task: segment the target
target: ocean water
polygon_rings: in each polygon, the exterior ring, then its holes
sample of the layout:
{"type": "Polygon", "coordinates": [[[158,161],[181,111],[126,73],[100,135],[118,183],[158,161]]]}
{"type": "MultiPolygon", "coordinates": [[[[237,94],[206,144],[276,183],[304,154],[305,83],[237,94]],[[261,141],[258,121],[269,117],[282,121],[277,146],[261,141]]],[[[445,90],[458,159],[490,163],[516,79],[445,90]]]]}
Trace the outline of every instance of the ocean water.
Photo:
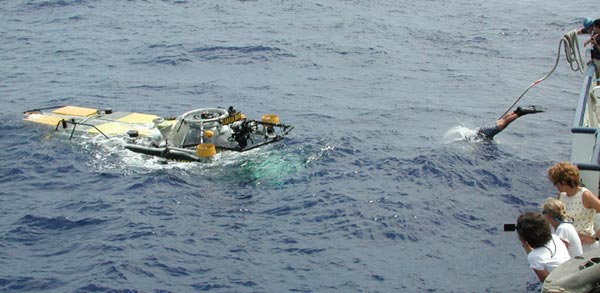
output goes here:
{"type": "Polygon", "coordinates": [[[529,92],[519,104],[542,104],[547,112],[520,118],[491,142],[466,141],[463,136],[500,116],[526,87],[552,69],[561,37],[594,11],[592,0],[570,5],[557,1],[385,1],[288,1],[284,0],[222,1],[9,0],[0,2],[0,217],[0,291],[19,292],[524,292],[537,290],[536,280],[515,233],[502,231],[503,223],[513,223],[521,212],[535,209],[555,191],[546,178],[546,169],[555,162],[569,159],[570,131],[582,74],[570,70],[563,57],[554,74],[529,92]],[[195,108],[236,106],[250,118],[276,112],[282,121],[296,127],[285,141],[242,154],[220,154],[214,164],[169,163],[124,151],[117,143],[97,138],[68,140],[50,130],[22,123],[23,110],[59,105],[71,105],[174,116],[195,108]]]}

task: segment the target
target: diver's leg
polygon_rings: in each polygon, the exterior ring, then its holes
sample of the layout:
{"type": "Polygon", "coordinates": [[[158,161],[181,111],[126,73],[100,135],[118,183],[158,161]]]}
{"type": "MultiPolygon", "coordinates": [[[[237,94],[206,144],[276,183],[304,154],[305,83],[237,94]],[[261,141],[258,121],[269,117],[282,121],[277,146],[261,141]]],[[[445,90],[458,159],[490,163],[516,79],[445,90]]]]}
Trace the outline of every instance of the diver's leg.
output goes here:
{"type": "Polygon", "coordinates": [[[512,112],[505,115],[499,119],[495,122],[500,131],[504,130],[509,124],[516,120],[519,116],[516,112],[512,112]]]}

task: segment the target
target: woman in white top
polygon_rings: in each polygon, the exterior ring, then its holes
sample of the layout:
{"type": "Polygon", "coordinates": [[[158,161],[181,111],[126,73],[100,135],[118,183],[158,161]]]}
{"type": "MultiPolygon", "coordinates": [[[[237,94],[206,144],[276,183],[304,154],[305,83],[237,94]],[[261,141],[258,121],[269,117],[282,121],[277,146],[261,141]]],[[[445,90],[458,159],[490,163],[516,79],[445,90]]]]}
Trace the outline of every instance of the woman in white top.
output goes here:
{"type": "Polygon", "coordinates": [[[560,192],[558,199],[564,203],[565,207],[566,213],[573,217],[575,227],[582,243],[583,253],[595,248],[600,245],[596,240],[596,234],[593,227],[593,220],[596,213],[600,211],[600,200],[590,191],[586,188],[580,186],[580,179],[578,167],[568,162],[560,162],[552,166],[548,171],[548,177],[550,180],[560,192]]]}
{"type": "Polygon", "coordinates": [[[571,218],[566,214],[564,205],[560,200],[553,198],[548,198],[543,205],[543,213],[546,219],[554,230],[554,234],[558,236],[565,244],[569,252],[570,257],[580,256],[583,253],[582,246],[579,236],[575,228],[572,224],[571,218]]]}
{"type": "Polygon", "coordinates": [[[530,266],[534,271],[542,283],[552,270],[570,259],[568,251],[564,243],[555,235],[551,233],[549,224],[541,214],[533,212],[525,212],[518,217],[516,226],[518,235],[524,249],[528,253],[527,258],[530,266]]]}

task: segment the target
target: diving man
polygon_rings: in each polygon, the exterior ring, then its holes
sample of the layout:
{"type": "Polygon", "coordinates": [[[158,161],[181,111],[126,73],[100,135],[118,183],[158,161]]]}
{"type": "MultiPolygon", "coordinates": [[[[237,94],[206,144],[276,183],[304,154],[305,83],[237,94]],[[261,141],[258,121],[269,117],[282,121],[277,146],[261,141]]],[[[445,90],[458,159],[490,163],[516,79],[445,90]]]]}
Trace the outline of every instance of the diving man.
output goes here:
{"type": "Polygon", "coordinates": [[[494,136],[498,134],[519,117],[528,114],[532,114],[537,113],[544,112],[542,106],[532,105],[528,106],[519,107],[514,111],[506,114],[500,118],[496,120],[494,124],[481,127],[476,130],[476,137],[480,139],[488,140],[492,140],[494,136]]]}

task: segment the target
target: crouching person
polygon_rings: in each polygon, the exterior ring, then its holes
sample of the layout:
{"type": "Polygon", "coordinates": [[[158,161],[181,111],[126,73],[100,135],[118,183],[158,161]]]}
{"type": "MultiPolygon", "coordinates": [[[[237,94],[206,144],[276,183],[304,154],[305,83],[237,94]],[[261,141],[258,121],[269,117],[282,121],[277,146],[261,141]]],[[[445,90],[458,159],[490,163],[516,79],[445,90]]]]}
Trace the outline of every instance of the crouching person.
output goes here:
{"type": "Polygon", "coordinates": [[[516,227],[518,235],[523,247],[527,254],[527,258],[529,265],[534,271],[541,282],[543,282],[552,270],[570,259],[569,253],[563,241],[557,236],[551,233],[549,224],[543,215],[535,212],[525,212],[518,217],[516,227]]]}

